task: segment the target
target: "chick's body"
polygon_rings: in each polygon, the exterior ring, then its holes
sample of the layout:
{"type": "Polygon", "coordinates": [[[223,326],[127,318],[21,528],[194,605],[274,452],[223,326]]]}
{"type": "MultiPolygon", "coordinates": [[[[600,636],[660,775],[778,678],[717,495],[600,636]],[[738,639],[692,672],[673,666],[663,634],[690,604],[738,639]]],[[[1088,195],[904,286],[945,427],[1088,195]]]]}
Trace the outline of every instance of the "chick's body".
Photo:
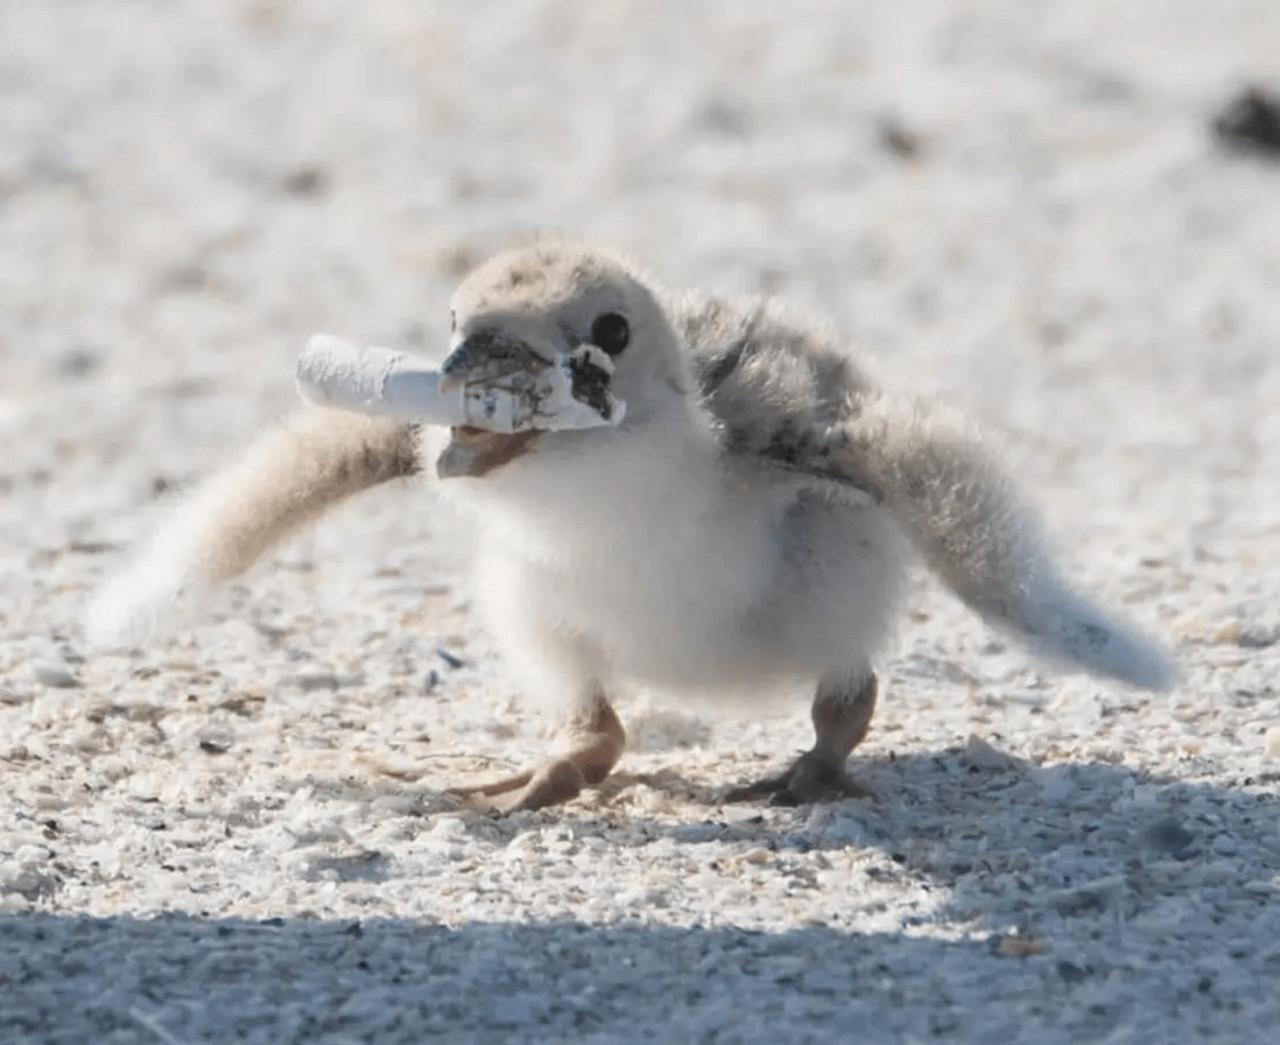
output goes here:
{"type": "Polygon", "coordinates": [[[522,658],[522,678],[547,674],[539,650],[561,643],[580,646],[594,671],[609,681],[635,682],[680,696],[695,692],[709,698],[778,695],[797,683],[812,683],[830,669],[867,662],[886,638],[893,619],[904,562],[900,538],[876,507],[834,501],[778,473],[744,462],[723,462],[714,444],[695,434],[658,430],[647,439],[591,439],[562,457],[553,450],[529,455],[482,479],[441,487],[465,506],[478,526],[478,601],[504,649],[529,649],[535,656],[522,658]],[[523,641],[511,632],[532,631],[537,641],[523,641]]]}

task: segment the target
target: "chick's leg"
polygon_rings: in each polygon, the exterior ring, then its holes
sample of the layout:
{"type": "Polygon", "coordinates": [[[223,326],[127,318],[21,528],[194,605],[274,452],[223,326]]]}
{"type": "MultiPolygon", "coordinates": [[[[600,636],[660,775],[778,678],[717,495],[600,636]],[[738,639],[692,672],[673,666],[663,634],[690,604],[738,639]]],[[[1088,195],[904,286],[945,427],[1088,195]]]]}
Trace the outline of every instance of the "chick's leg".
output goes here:
{"type": "Polygon", "coordinates": [[[455,789],[457,793],[467,796],[482,806],[504,812],[539,809],[575,798],[586,787],[601,783],[609,774],[624,750],[626,735],[620,719],[603,695],[597,695],[588,709],[573,716],[565,724],[558,739],[561,753],[540,767],[483,785],[455,789]]]}
{"type": "Polygon", "coordinates": [[[830,676],[820,683],[811,708],[816,742],[782,773],[731,790],[726,797],[728,801],[743,801],[767,798],[775,805],[798,805],[822,800],[868,796],[868,792],[849,777],[844,768],[848,755],[866,736],[876,704],[878,686],[875,674],[865,670],[852,675],[845,673],[830,676]]]}
{"type": "Polygon", "coordinates": [[[570,800],[586,787],[602,783],[623,753],[626,737],[622,724],[605,696],[608,662],[598,644],[577,631],[564,628],[548,611],[548,591],[555,591],[556,578],[543,575],[536,563],[489,548],[479,557],[476,590],[477,606],[501,647],[508,666],[519,679],[526,698],[545,709],[552,709],[561,724],[556,755],[543,765],[492,783],[456,789],[482,807],[504,811],[537,809],[570,800]]]}

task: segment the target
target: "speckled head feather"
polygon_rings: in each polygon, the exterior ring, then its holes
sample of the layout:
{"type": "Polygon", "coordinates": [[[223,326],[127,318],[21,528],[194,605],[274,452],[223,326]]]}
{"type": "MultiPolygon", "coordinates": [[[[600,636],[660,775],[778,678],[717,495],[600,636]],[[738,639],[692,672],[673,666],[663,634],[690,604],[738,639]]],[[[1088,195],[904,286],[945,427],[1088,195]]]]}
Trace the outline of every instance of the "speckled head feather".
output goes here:
{"type": "Polygon", "coordinates": [[[455,343],[494,327],[548,355],[591,341],[593,323],[606,313],[622,315],[630,327],[630,344],[615,360],[614,393],[626,401],[632,423],[641,423],[649,409],[672,389],[684,395],[692,386],[688,361],[663,303],[663,291],[632,262],[617,254],[570,243],[542,243],[501,254],[477,268],[460,284],[451,301],[455,343]]]}

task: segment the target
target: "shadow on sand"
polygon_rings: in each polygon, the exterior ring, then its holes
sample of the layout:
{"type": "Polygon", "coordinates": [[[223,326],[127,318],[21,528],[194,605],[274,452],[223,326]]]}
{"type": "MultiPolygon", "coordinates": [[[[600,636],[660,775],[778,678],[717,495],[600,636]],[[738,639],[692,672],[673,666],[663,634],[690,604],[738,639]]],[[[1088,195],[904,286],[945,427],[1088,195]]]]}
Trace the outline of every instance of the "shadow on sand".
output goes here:
{"type": "MultiPolygon", "coordinates": [[[[1266,1040],[1280,1019],[1274,988],[1280,973],[1280,903],[1264,879],[1280,871],[1275,781],[1241,780],[1238,787],[1213,787],[1160,778],[1108,763],[975,769],[959,751],[860,761],[854,767],[882,798],[807,809],[733,812],[676,774],[623,778],[601,796],[607,802],[640,785],[668,789],[705,804],[706,817],[689,822],[638,820],[636,836],[693,846],[726,839],[786,851],[878,848],[877,885],[924,885],[947,896],[940,909],[886,933],[809,926],[768,934],[717,923],[674,925],[564,921],[502,923],[280,918],[258,922],[186,915],[92,917],[36,911],[0,917],[0,1039],[5,1042],[648,1041],[1080,1041],[1266,1040]],[[988,932],[1017,925],[1046,943],[1043,953],[1011,957],[988,932]],[[949,937],[915,935],[912,927],[931,921],[955,927],[949,937]]],[[[469,830],[513,836],[553,820],[587,834],[604,814],[574,808],[512,820],[468,819],[469,830]]],[[[387,867],[374,853],[353,875],[375,882],[387,867]]],[[[424,814],[448,807],[448,798],[420,788],[424,814]]]]}

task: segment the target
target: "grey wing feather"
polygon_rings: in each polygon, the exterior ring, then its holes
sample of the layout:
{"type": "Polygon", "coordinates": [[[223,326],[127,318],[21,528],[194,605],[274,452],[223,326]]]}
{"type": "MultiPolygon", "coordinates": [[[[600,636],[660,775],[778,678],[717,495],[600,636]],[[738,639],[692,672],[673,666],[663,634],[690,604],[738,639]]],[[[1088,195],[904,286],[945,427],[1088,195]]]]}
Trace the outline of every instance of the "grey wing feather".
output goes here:
{"type": "Polygon", "coordinates": [[[852,417],[860,400],[874,391],[872,385],[828,330],[793,314],[777,302],[759,298],[724,298],[688,293],[678,300],[672,310],[678,332],[689,351],[699,395],[713,419],[725,453],[812,478],[817,486],[835,484],[841,494],[856,491],[880,501],[883,495],[870,475],[860,474],[846,460],[837,468],[827,468],[824,459],[825,433],[852,417]]]}

